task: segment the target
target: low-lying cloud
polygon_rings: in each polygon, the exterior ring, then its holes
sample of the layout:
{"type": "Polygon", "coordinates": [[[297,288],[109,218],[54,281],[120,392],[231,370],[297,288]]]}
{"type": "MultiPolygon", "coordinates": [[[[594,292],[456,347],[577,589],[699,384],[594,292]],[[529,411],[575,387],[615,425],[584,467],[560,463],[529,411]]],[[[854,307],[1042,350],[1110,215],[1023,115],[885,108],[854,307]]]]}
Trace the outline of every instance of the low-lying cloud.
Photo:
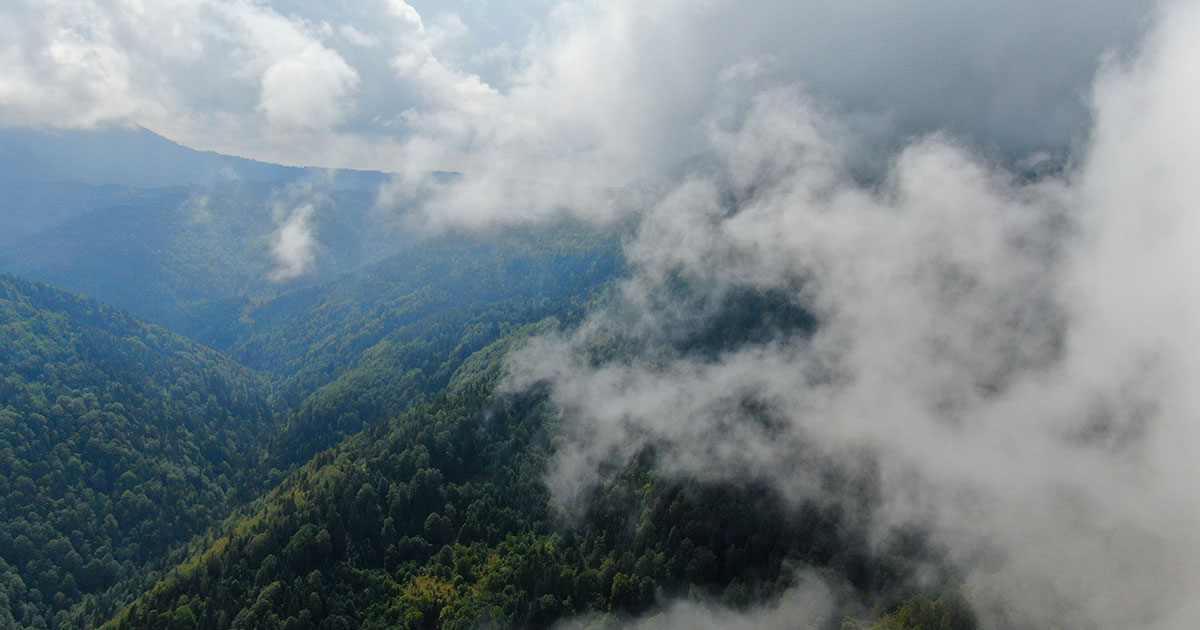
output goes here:
{"type": "Polygon", "coordinates": [[[293,208],[282,212],[283,220],[274,236],[271,251],[277,265],[271,274],[272,281],[283,281],[295,279],[308,273],[314,266],[316,258],[315,253],[317,242],[313,234],[311,223],[315,208],[309,203],[303,203],[293,208]]]}
{"type": "Polygon", "coordinates": [[[269,205],[276,227],[270,236],[270,255],[274,265],[268,277],[273,282],[285,282],[309,275],[316,271],[321,246],[318,240],[315,222],[317,210],[330,204],[326,191],[329,181],[329,173],[287,185],[273,192],[269,205]]]}
{"type": "Polygon", "coordinates": [[[702,158],[671,183],[645,187],[637,233],[626,249],[634,271],[611,306],[568,335],[538,339],[512,359],[511,388],[546,382],[564,417],[568,438],[547,481],[560,500],[570,505],[610,465],[654,445],[668,473],[707,478],[765,480],[796,501],[838,501],[822,493],[820,460],[852,466],[866,454],[882,500],[868,518],[880,542],[899,528],[921,527],[965,576],[967,590],[984,627],[1187,628],[1200,616],[1200,509],[1194,489],[1200,443],[1200,284],[1196,277],[1200,190],[1193,172],[1200,154],[1200,5],[1174,1],[1165,6],[1137,56],[1108,63],[1093,84],[1091,132],[1062,171],[1033,177],[997,166],[951,135],[924,135],[895,152],[880,175],[864,178],[854,169],[860,138],[842,118],[814,104],[803,89],[781,84],[753,90],[741,105],[708,117],[702,158]],[[696,352],[678,340],[706,325],[706,306],[749,291],[807,309],[815,322],[696,352]],[[634,350],[615,361],[596,362],[593,349],[615,340],[634,350]]]}
{"type": "Polygon", "coordinates": [[[826,579],[811,573],[800,573],[796,579],[796,585],[789,589],[776,601],[768,605],[744,611],[734,611],[713,603],[693,601],[678,601],[641,618],[620,620],[614,624],[612,620],[600,617],[586,616],[559,623],[554,627],[560,630],[588,630],[617,627],[633,630],[671,630],[681,628],[696,630],[718,630],[726,628],[753,628],[763,630],[816,630],[827,627],[845,594],[840,587],[830,585],[826,579]]]}

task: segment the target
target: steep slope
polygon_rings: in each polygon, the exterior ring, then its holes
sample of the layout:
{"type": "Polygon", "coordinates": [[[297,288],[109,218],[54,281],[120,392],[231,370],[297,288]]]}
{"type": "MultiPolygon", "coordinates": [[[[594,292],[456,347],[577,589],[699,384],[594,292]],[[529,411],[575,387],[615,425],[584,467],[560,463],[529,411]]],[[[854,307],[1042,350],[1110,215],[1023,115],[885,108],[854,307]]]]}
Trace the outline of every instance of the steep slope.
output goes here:
{"type": "MultiPolygon", "coordinates": [[[[846,512],[814,506],[788,507],[765,488],[753,484],[734,486],[658,477],[651,454],[594,488],[588,508],[575,519],[552,501],[540,481],[555,440],[557,417],[540,394],[502,395],[496,392],[507,352],[529,335],[554,325],[550,322],[516,332],[476,354],[459,369],[442,395],[367,430],[313,459],[262,501],[252,515],[224,526],[210,544],[103,627],[113,630],[149,628],[427,628],[542,627],[583,611],[635,613],[671,597],[702,593],[736,607],[771,598],[789,586],[796,567],[822,567],[846,578],[885,610],[915,591],[901,584],[906,564],[928,554],[918,542],[883,556],[872,552],[864,531],[846,512]]],[[[950,628],[970,628],[970,615],[952,597],[942,601],[918,600],[888,628],[918,627],[931,619],[950,628]]]]}
{"type": "MultiPolygon", "coordinates": [[[[268,408],[264,377],[158,328],[141,323],[109,307],[32,282],[8,278],[10,313],[5,319],[10,340],[3,368],[21,371],[12,378],[12,418],[4,430],[18,437],[39,418],[49,418],[34,442],[16,444],[22,463],[11,477],[26,490],[23,474],[42,484],[47,472],[24,473],[38,453],[54,450],[63,461],[47,460],[52,468],[79,458],[82,467],[67,469],[100,486],[69,484],[59,494],[76,503],[60,505],[56,494],[33,522],[23,523],[16,511],[42,504],[43,496],[14,492],[12,521],[0,527],[0,560],[10,563],[13,622],[23,626],[44,620],[52,627],[87,627],[110,611],[112,604],[145,588],[144,582],[184,542],[276,482],[280,474],[351,433],[441,390],[469,354],[517,327],[550,314],[568,316],[621,268],[614,236],[563,227],[550,232],[517,230],[504,236],[457,236],[428,240],[390,260],[361,272],[256,304],[234,299],[233,318],[208,320],[226,338],[246,337],[228,348],[276,372],[266,379],[286,395],[273,395],[268,408]],[[246,380],[238,391],[259,407],[224,409],[223,382],[232,385],[246,380]],[[79,378],[50,393],[39,393],[64,378],[56,370],[65,365],[79,378]],[[79,535],[58,520],[67,517],[89,525],[79,535]],[[183,363],[163,365],[158,352],[167,352],[183,363]],[[55,555],[36,550],[61,547],[60,538],[72,544],[55,555]]],[[[140,244],[133,238],[94,246],[95,255],[127,244],[136,253],[140,244]]],[[[147,229],[135,208],[126,223],[132,230],[147,229]]],[[[111,262],[137,274],[137,264],[123,260],[111,262]]]]}
{"type": "MultiPolygon", "coordinates": [[[[373,422],[400,411],[413,401],[441,390],[461,363],[471,354],[522,325],[551,316],[570,319],[579,315],[584,304],[624,267],[615,234],[572,225],[538,229],[513,229],[491,234],[459,234],[427,239],[383,262],[325,284],[293,292],[245,310],[234,310],[224,314],[232,339],[201,338],[251,366],[287,377],[281,398],[297,403],[272,450],[272,465],[286,470],[373,422]]],[[[223,317],[215,315],[208,320],[219,323],[223,317]]]]}
{"type": "Polygon", "coordinates": [[[144,324],[110,307],[45,285],[0,275],[0,625],[7,627],[44,627],[62,619],[68,608],[81,602],[103,610],[115,595],[104,595],[112,584],[144,574],[176,545],[187,540],[260,491],[254,464],[274,423],[268,383],[258,375],[162,329],[144,324]]]}

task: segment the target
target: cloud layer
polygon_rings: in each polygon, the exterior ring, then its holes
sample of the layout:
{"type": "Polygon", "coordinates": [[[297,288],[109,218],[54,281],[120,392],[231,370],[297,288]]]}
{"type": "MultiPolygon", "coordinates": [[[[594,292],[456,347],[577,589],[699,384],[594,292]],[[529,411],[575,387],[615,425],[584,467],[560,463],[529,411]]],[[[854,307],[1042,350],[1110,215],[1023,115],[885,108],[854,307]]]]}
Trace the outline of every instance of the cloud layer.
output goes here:
{"type": "Polygon", "coordinates": [[[856,117],[860,126],[892,138],[946,128],[990,149],[1013,153],[1066,146],[1087,128],[1082,96],[1102,53],[1126,51],[1139,31],[1150,3],[1085,0],[1066,6],[992,0],[959,6],[928,0],[889,0],[866,6],[821,0],[800,3],[771,0],[749,7],[720,0],[670,0],[655,3],[527,0],[500,4],[462,1],[425,6],[397,0],[374,0],[349,6],[288,0],[263,3],[244,0],[52,0],[15,0],[0,10],[0,126],[87,127],[112,123],[145,125],[186,144],[291,163],[382,168],[397,171],[438,169],[487,170],[501,160],[516,173],[568,161],[554,176],[621,182],[688,157],[704,143],[698,132],[734,73],[776,82],[805,84],[809,92],[856,117]]]}
{"type": "Polygon", "coordinates": [[[1200,615],[1200,509],[1194,489],[1200,443],[1200,352],[1200,286],[1196,277],[1200,190],[1192,170],[1200,160],[1200,45],[1200,5],[1178,2],[1167,4],[1137,56],[1107,65],[1095,81],[1090,136],[1064,171],[1032,178],[994,166],[952,135],[932,134],[904,144],[880,175],[864,180],[854,169],[860,145],[852,126],[793,85],[743,91],[745,101],[707,119],[703,157],[672,182],[642,189],[639,228],[627,251],[635,269],[614,305],[568,336],[538,339],[513,359],[513,388],[544,381],[564,414],[569,437],[548,482],[566,504],[594,481],[602,465],[630,457],[649,443],[657,446],[668,471],[692,477],[765,479],[796,500],[838,501],[823,493],[821,462],[837,462],[878,478],[882,500],[868,518],[880,542],[899,527],[928,530],[967,577],[967,589],[985,627],[1186,628],[1200,615]],[[768,334],[698,346],[693,343],[730,302],[750,295],[808,309],[817,325],[767,326],[768,334]],[[631,350],[621,360],[596,363],[594,350],[614,343],[631,350]]]}

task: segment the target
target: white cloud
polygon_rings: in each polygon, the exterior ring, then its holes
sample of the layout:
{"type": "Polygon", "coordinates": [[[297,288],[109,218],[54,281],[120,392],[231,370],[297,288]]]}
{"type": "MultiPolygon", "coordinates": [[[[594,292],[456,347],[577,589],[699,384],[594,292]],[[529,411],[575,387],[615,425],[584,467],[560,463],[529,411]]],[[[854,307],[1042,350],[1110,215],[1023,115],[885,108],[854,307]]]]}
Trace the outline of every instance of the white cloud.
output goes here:
{"type": "Polygon", "coordinates": [[[268,204],[277,227],[270,237],[269,249],[275,265],[268,276],[272,282],[285,282],[310,275],[318,271],[319,257],[323,250],[318,237],[317,213],[329,210],[330,200],[328,193],[332,173],[326,171],[289,184],[272,192],[272,197],[268,204]]]}
{"type": "Polygon", "coordinates": [[[396,169],[422,163],[507,177],[534,170],[571,178],[620,183],[679,163],[704,143],[697,131],[723,91],[718,75],[749,60],[764,60],[758,81],[804,84],[820,98],[857,113],[877,129],[899,135],[945,127],[1008,151],[1060,148],[1081,133],[1086,114],[1079,97],[1102,51],[1129,43],[1149,2],[1112,3],[1095,0],[1063,7],[1028,0],[950,5],[931,1],[887,0],[864,11],[860,5],[816,0],[802,4],[773,0],[748,8],[722,1],[671,0],[655,3],[528,0],[504,5],[452,2],[426,14],[402,0],[343,5],[273,0],[166,0],[150,3],[119,0],[15,0],[0,7],[0,125],[89,126],[115,122],[147,125],[193,145],[304,163],[355,160],[355,165],[396,169]],[[348,147],[343,151],[323,151],[321,143],[348,147]]]}
{"type": "Polygon", "coordinates": [[[273,126],[308,129],[329,129],[345,119],[350,112],[344,101],[359,81],[357,73],[335,52],[316,43],[311,43],[297,54],[275,62],[263,73],[261,101],[258,106],[273,126]]]}
{"type": "MultiPolygon", "coordinates": [[[[676,601],[660,610],[636,619],[622,619],[619,627],[631,630],[671,630],[681,628],[696,630],[716,630],[738,628],[753,628],[763,630],[814,630],[827,626],[829,616],[834,612],[834,605],[842,594],[817,575],[802,573],[795,580],[797,584],[785,592],[778,600],[770,605],[744,611],[733,611],[712,603],[692,601],[676,601]]],[[[585,630],[598,627],[607,627],[602,620],[586,616],[559,623],[554,627],[558,630],[585,630]]]]}
{"type": "MultiPolygon", "coordinates": [[[[548,483],[568,504],[597,477],[601,463],[630,456],[652,442],[667,472],[704,478],[762,478],[795,500],[836,502],[822,481],[829,462],[878,482],[881,499],[869,517],[880,541],[899,527],[921,526],[961,570],[984,627],[1189,628],[1200,611],[1200,512],[1192,482],[1200,473],[1200,394],[1200,281],[1196,277],[1200,184],[1192,172],[1200,156],[1200,44],[1200,4],[1168,3],[1138,57],[1105,69],[1096,83],[1091,139],[1064,173],[1029,182],[991,164],[945,134],[919,137],[894,154],[882,176],[864,185],[853,169],[858,147],[850,126],[792,85],[737,91],[704,120],[705,143],[683,175],[642,191],[638,234],[626,251],[634,266],[619,303],[565,338],[542,338],[513,359],[514,387],[545,380],[562,412],[568,437],[548,483]],[[707,353],[682,351],[672,343],[702,328],[719,304],[740,289],[758,290],[809,307],[820,322],[812,335],[782,328],[760,341],[725,340],[727,347],[707,353]],[[588,346],[610,335],[628,335],[651,352],[598,366],[588,358],[588,346]],[[772,420],[764,423],[741,403],[759,401],[772,420]],[[681,279],[697,294],[675,299],[681,279]]],[[[715,626],[739,626],[715,613],[704,617],[715,626]]]]}
{"type": "MultiPolygon", "coordinates": [[[[443,14],[432,28],[427,28],[415,10],[401,0],[388,0],[392,13],[401,19],[403,27],[394,34],[393,41],[398,51],[390,58],[390,63],[400,79],[410,84],[417,96],[435,112],[450,111],[476,116],[483,114],[497,91],[485,83],[479,76],[443,63],[439,51],[446,44],[465,35],[467,28],[456,14],[443,14]]],[[[420,116],[410,109],[410,116],[420,116]]]]}
{"type": "Polygon", "coordinates": [[[151,3],[106,0],[94,2],[35,2],[20,0],[0,8],[0,27],[7,37],[0,47],[0,126],[92,127],[107,124],[140,124],[174,131],[184,139],[219,143],[222,138],[289,138],[276,131],[331,135],[354,113],[358,74],[336,49],[321,42],[333,33],[301,18],[283,15],[264,5],[228,0],[173,0],[151,3]]]}
{"type": "Polygon", "coordinates": [[[423,21],[421,17],[413,7],[402,0],[386,0],[386,4],[391,14],[396,17],[418,29],[423,30],[423,21]]]}
{"type": "Polygon", "coordinates": [[[0,32],[8,44],[0,45],[0,118],[8,124],[37,125],[49,122],[66,127],[87,127],[103,121],[125,118],[142,107],[131,90],[130,70],[132,61],[107,32],[108,19],[94,6],[55,2],[28,12],[28,20],[0,20],[0,32]]]}
{"type": "Polygon", "coordinates": [[[311,222],[316,209],[311,203],[302,203],[289,210],[280,205],[276,207],[276,216],[282,216],[283,220],[274,236],[271,251],[277,266],[271,273],[271,279],[278,282],[295,279],[309,273],[315,267],[317,243],[311,222]]]}
{"type": "Polygon", "coordinates": [[[339,33],[354,45],[367,48],[375,47],[379,45],[379,39],[364,32],[349,24],[344,24],[339,27],[339,33]]]}

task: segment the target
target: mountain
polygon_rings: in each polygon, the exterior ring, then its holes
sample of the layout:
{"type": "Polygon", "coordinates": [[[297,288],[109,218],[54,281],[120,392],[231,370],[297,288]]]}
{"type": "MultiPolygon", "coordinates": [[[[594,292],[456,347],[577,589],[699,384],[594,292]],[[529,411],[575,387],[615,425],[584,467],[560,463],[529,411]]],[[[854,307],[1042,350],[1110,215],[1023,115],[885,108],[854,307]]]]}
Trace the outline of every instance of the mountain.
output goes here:
{"type": "Polygon", "coordinates": [[[96,185],[73,182],[42,182],[0,178],[0,248],[9,246],[24,239],[59,225],[73,217],[96,209],[134,203],[149,197],[164,196],[165,191],[136,189],[124,186],[110,185],[96,185]]]}
{"type": "Polygon", "coordinates": [[[127,190],[120,195],[119,204],[73,215],[52,227],[0,248],[0,270],[46,282],[114,304],[144,319],[187,333],[198,327],[191,311],[213,301],[270,296],[294,287],[327,280],[395,252],[412,238],[372,216],[375,194],[360,190],[325,188],[327,179],[286,184],[237,181],[204,186],[182,186],[151,191],[127,190]],[[312,270],[291,281],[276,281],[273,274],[279,263],[272,251],[282,225],[298,207],[312,208],[303,226],[312,239],[312,270]]]}
{"type": "MultiPolygon", "coordinates": [[[[103,489],[68,488],[72,497],[91,491],[88,508],[76,507],[79,517],[104,524],[108,515],[137,532],[155,536],[155,544],[129,551],[138,534],[119,529],[116,541],[90,540],[80,553],[86,566],[97,553],[104,572],[72,578],[61,595],[50,587],[72,563],[68,550],[62,558],[30,557],[27,541],[37,549],[60,537],[53,529],[35,536],[18,522],[1,529],[13,538],[12,555],[0,554],[12,566],[54,568],[33,579],[19,572],[11,600],[29,597],[31,583],[49,603],[36,610],[16,605],[12,618],[21,627],[34,627],[40,617],[54,625],[87,626],[103,618],[113,604],[139,591],[157,567],[175,560],[182,544],[280,480],[280,475],[351,434],[437,394],[469,355],[515,328],[547,316],[578,317],[579,309],[621,269],[615,238],[567,225],[550,230],[515,230],[500,234],[449,235],[423,240],[401,254],[352,274],[263,301],[234,300],[230,313],[210,313],[211,342],[225,352],[220,354],[99,304],[38,283],[7,277],[14,304],[34,306],[13,312],[11,330],[33,330],[16,341],[11,356],[21,356],[19,348],[36,347],[43,353],[24,361],[4,361],[13,370],[32,370],[25,363],[46,366],[98,363],[83,381],[70,384],[67,395],[92,401],[86,394],[115,388],[102,377],[135,384],[151,382],[158,388],[139,393],[139,399],[173,395],[200,403],[207,417],[227,419],[230,427],[204,426],[156,437],[156,443],[183,449],[162,454],[172,465],[119,459],[108,462],[113,471],[134,471],[138,483],[106,480],[103,489]],[[215,404],[205,391],[177,390],[190,377],[206,385],[214,379],[201,364],[159,368],[158,351],[182,359],[196,353],[253,383],[261,413],[239,419],[207,406],[215,404]],[[227,447],[240,455],[231,472],[185,456],[193,451],[225,458],[227,447]],[[226,492],[216,497],[206,484],[195,490],[175,482],[174,461],[205,484],[218,483],[226,492]],[[176,524],[170,535],[157,532],[158,525],[128,518],[151,518],[151,506],[162,507],[161,516],[176,524]],[[67,332],[27,321],[57,320],[59,310],[75,315],[67,332]],[[147,331],[149,355],[129,355],[140,331],[147,331]],[[93,339],[92,328],[123,340],[93,339]],[[67,345],[59,339],[81,339],[82,346],[67,345]],[[137,372],[131,366],[149,368],[149,376],[137,372]]],[[[96,475],[84,449],[93,448],[86,435],[76,439],[54,425],[38,445],[22,447],[31,454],[56,447],[65,461],[78,458],[90,480],[96,475]]],[[[143,404],[138,419],[150,428],[138,429],[116,424],[127,438],[157,431],[183,413],[167,401],[155,407],[143,404]]],[[[41,407],[13,406],[11,431],[29,424],[32,413],[53,418],[54,396],[47,396],[41,407]]],[[[56,373],[29,372],[28,388],[56,382],[56,373]]],[[[116,422],[87,404],[78,410],[90,421],[116,422]]],[[[119,448],[143,453],[139,441],[119,448]]],[[[97,394],[102,413],[109,401],[97,394]]],[[[123,408],[133,409],[133,403],[121,397],[123,408]]]]}
{"type": "Polygon", "coordinates": [[[264,181],[286,181],[303,177],[305,169],[283,166],[209,152],[196,151],[180,145],[141,127],[112,127],[98,130],[64,130],[8,129],[0,130],[0,172],[8,179],[42,182],[63,182],[143,188],[157,188],[182,185],[212,184],[235,180],[264,181]]]}
{"type": "Polygon", "coordinates": [[[0,173],[3,179],[42,182],[145,188],[218,184],[233,181],[268,182],[287,182],[327,173],[338,189],[375,190],[389,175],[378,171],[346,170],[331,171],[323,168],[286,166],[207,151],[198,151],[179,144],[142,127],[111,127],[90,130],[48,130],[21,128],[0,129],[0,173]]]}
{"type": "MultiPolygon", "coordinates": [[[[921,566],[933,584],[950,583],[936,553],[916,536],[897,547],[875,548],[853,505],[873,501],[871,487],[846,479],[838,505],[791,504],[764,485],[683,479],[659,474],[653,450],[599,480],[578,509],[557,504],[541,481],[558,442],[561,417],[540,392],[500,392],[508,353],[531,336],[572,324],[600,301],[605,283],[623,269],[616,238],[571,225],[552,229],[453,234],[421,242],[401,255],[323,284],[236,306],[212,322],[221,355],[97,303],[33,282],[5,277],[4,379],[3,452],[13,454],[0,545],[7,622],[14,627],[96,627],[118,606],[130,601],[105,628],[395,628],[543,627],[583,613],[599,613],[602,627],[677,597],[707,597],[738,608],[772,600],[790,588],[797,566],[840,575],[879,610],[878,628],[973,627],[973,617],[954,588],[929,590],[906,581],[921,566]]],[[[763,326],[812,324],[806,315],[750,295],[717,305],[716,329],[669,341],[683,352],[718,353],[722,338],[759,339],[763,326]]],[[[596,356],[619,361],[628,347],[616,336],[596,356]]]]}
{"type": "Polygon", "coordinates": [[[102,606],[113,584],[145,576],[177,545],[200,533],[262,490],[255,466],[275,422],[270,380],[165,330],[142,323],[113,308],[45,285],[0,275],[0,625],[7,627],[43,627],[57,624],[72,605],[102,606]]]}
{"type": "Polygon", "coordinates": [[[227,337],[197,337],[254,368],[286,377],[280,397],[297,403],[272,451],[272,459],[282,470],[298,464],[360,429],[401,410],[420,397],[441,392],[464,359],[520,326],[548,317],[578,320],[586,303],[624,268],[616,235],[570,224],[535,229],[516,228],[486,233],[449,234],[420,241],[399,254],[328,283],[300,289],[244,309],[208,314],[227,337]]]}
{"type": "MultiPolygon", "coordinates": [[[[552,500],[540,481],[556,438],[557,416],[539,393],[498,393],[507,352],[530,336],[557,325],[551,321],[518,330],[474,355],[458,369],[442,394],[370,428],[316,457],[256,504],[256,510],[217,529],[208,544],[104,626],[108,630],[163,628],[407,628],[548,627],[561,618],[586,612],[639,613],[670,597],[701,593],[735,607],[771,599],[790,586],[797,565],[851,576],[852,584],[879,601],[899,601],[910,565],[929,558],[919,543],[881,555],[872,551],[865,529],[849,513],[814,505],[792,508],[766,488],[752,483],[735,485],[659,477],[650,454],[595,488],[585,512],[574,518],[552,500]]],[[[881,627],[972,627],[972,615],[952,593],[937,600],[917,597],[901,617],[881,621],[881,627]]]]}
{"type": "Polygon", "coordinates": [[[306,203],[315,208],[309,229],[317,238],[315,280],[332,277],[395,251],[394,216],[370,216],[378,190],[389,176],[379,172],[290,167],[189,149],[140,127],[51,131],[0,128],[0,270],[35,278],[116,304],[156,323],[178,325],[178,314],[200,301],[244,294],[248,288],[261,289],[270,284],[272,237],[295,208],[306,203]]]}
{"type": "MultiPolygon", "coordinates": [[[[0,626],[19,628],[401,628],[548,627],[568,618],[583,626],[614,627],[676,599],[703,600],[740,610],[779,602],[805,573],[836,576],[848,589],[824,627],[973,629],[975,620],[940,552],[915,531],[880,544],[863,520],[879,499],[871,478],[813,458],[836,500],[796,503],[756,480],[725,482],[669,475],[652,446],[624,464],[604,467],[570,506],[558,502],[543,482],[572,420],[538,387],[519,393],[504,389],[507,355],[533,336],[576,329],[596,309],[620,313],[624,228],[602,230],[569,222],[434,234],[412,231],[403,211],[384,213],[375,204],[383,174],[283,167],[185,149],[147,131],[113,129],[97,132],[0,131],[0,269],[29,278],[0,275],[0,626]],[[303,248],[295,273],[281,273],[298,250],[279,246],[287,230],[303,248]]],[[[731,348],[771,345],[784,333],[804,336],[820,323],[802,304],[754,286],[713,293],[702,279],[680,275],[666,284],[659,329],[616,317],[588,343],[589,361],[629,361],[633,353],[719,362],[731,348]]]]}

